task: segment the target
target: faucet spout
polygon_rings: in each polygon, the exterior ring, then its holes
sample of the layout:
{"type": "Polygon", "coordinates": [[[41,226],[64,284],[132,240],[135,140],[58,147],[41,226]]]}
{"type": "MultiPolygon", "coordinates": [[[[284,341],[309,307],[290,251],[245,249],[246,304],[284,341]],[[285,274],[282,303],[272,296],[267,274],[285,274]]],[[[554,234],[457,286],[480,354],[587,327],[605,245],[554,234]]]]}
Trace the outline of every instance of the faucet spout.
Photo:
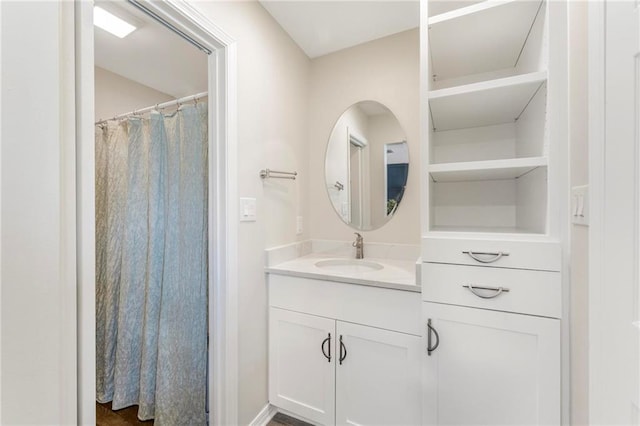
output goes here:
{"type": "Polygon", "coordinates": [[[362,235],[356,232],[357,233],[353,233],[356,235],[356,239],[352,244],[352,246],[356,248],[356,259],[362,259],[364,258],[363,245],[363,239],[362,235]]]}

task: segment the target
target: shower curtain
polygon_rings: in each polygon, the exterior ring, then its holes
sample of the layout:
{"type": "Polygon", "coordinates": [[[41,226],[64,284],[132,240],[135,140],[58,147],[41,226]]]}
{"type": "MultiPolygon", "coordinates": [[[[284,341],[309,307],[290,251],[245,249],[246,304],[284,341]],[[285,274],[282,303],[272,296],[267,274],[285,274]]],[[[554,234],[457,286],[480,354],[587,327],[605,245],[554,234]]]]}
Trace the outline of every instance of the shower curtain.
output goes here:
{"type": "Polygon", "coordinates": [[[138,404],[138,416],[142,421],[154,418],[157,425],[206,425],[207,313],[207,112],[205,103],[182,107],[172,115],[166,116],[153,111],[148,118],[133,117],[120,121],[111,121],[96,127],[96,350],[97,398],[99,402],[113,401],[114,410],[138,404]]]}

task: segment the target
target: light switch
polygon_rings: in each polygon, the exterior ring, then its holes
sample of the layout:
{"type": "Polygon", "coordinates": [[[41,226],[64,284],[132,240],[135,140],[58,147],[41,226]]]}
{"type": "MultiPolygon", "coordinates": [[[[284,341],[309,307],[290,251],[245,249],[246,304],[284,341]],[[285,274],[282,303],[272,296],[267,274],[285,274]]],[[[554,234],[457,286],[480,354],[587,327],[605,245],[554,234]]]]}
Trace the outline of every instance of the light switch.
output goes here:
{"type": "Polygon", "coordinates": [[[589,226],[589,196],[588,185],[581,186],[573,187],[571,193],[571,219],[573,224],[589,226]]]}
{"type": "Polygon", "coordinates": [[[240,198],[240,221],[256,221],[256,198],[240,198]]]}
{"type": "Polygon", "coordinates": [[[303,234],[304,230],[303,225],[303,217],[301,216],[297,216],[296,219],[296,235],[300,235],[303,234]]]}

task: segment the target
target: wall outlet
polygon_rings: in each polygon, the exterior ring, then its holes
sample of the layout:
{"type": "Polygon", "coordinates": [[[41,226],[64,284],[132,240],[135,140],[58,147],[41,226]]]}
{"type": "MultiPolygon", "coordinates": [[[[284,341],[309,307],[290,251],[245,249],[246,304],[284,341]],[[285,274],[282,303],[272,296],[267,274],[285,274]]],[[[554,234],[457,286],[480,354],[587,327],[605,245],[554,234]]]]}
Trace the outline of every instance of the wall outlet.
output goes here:
{"type": "Polygon", "coordinates": [[[297,216],[296,219],[296,235],[300,235],[303,234],[304,230],[303,223],[303,217],[301,216],[297,216]]]}
{"type": "Polygon", "coordinates": [[[256,198],[240,198],[240,221],[245,222],[252,221],[256,221],[256,198]]]}
{"type": "Polygon", "coordinates": [[[588,226],[589,224],[589,196],[588,185],[573,187],[571,191],[571,219],[573,224],[588,226]]]}

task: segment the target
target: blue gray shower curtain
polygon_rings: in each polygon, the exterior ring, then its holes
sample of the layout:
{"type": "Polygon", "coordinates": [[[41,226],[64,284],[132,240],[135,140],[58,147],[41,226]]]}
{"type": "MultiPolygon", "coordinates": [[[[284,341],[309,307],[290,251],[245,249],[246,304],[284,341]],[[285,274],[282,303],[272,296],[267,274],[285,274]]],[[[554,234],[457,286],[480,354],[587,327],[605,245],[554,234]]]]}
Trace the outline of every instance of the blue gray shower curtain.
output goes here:
{"type": "Polygon", "coordinates": [[[97,398],[99,402],[113,401],[113,410],[139,404],[138,417],[142,420],[154,418],[156,425],[206,425],[207,293],[207,112],[205,103],[182,107],[169,117],[153,111],[148,118],[133,117],[120,121],[111,121],[96,127],[96,325],[97,398]]]}

